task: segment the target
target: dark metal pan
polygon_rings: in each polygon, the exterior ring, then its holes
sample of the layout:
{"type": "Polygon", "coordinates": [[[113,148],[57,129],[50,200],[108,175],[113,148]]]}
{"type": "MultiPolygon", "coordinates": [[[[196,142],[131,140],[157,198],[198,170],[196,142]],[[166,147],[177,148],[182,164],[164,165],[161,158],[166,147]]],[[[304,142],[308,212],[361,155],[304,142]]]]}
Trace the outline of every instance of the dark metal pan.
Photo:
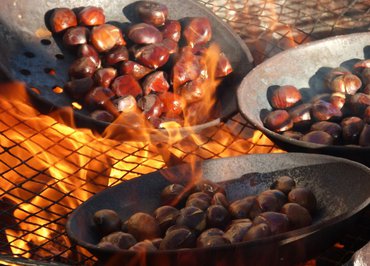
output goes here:
{"type": "Polygon", "coordinates": [[[94,227],[92,215],[98,210],[106,208],[115,210],[120,216],[124,220],[137,211],[151,212],[160,206],[160,194],[163,188],[171,182],[165,177],[170,176],[180,183],[185,183],[189,181],[189,166],[185,165],[175,167],[145,175],[110,188],[94,196],[80,206],[71,214],[67,223],[67,233],[73,241],[87,249],[102,260],[110,259],[113,264],[118,262],[122,265],[134,262],[138,263],[144,261],[148,265],[290,265],[311,258],[329,247],[340,237],[358,216],[359,212],[370,203],[370,169],[360,164],[344,159],[321,155],[291,153],[283,154],[248,155],[237,157],[205,161],[197,166],[203,171],[203,177],[222,184],[231,200],[258,193],[269,188],[274,179],[281,175],[289,175],[295,178],[299,185],[303,185],[312,189],[318,200],[318,211],[314,217],[314,224],[308,227],[275,236],[253,241],[213,248],[149,252],[139,260],[136,253],[129,251],[114,253],[95,247],[99,240],[99,236],[94,227]]]}
{"type": "Polygon", "coordinates": [[[350,146],[326,146],[297,140],[286,137],[276,133],[264,127],[262,121],[263,113],[272,109],[267,98],[269,87],[289,84],[295,86],[301,90],[304,101],[308,101],[313,96],[322,93],[327,93],[324,83],[325,77],[330,69],[342,66],[351,69],[355,63],[361,60],[370,58],[370,33],[357,33],[348,35],[338,36],[322,40],[299,46],[280,53],[259,65],[248,74],[243,81],[237,92],[238,106],[243,116],[253,125],[260,130],[283,149],[290,151],[299,152],[322,153],[351,159],[365,164],[370,166],[370,147],[350,146]]]}
{"type": "MultiPolygon", "coordinates": [[[[90,5],[95,5],[103,8],[108,22],[120,25],[133,19],[133,8],[135,0],[95,0],[91,1],[81,0],[74,1],[26,0],[5,0],[1,2],[0,17],[0,37],[2,41],[0,45],[0,70],[5,68],[6,72],[10,72],[11,78],[25,81],[29,87],[35,87],[41,91],[40,95],[35,94],[30,91],[36,100],[38,105],[49,111],[64,106],[71,106],[71,99],[65,94],[55,94],[51,89],[56,86],[63,86],[68,77],[68,68],[74,57],[68,50],[63,48],[58,39],[53,37],[48,30],[45,22],[50,14],[49,11],[57,7],[64,7],[75,8],[90,5]],[[46,73],[48,69],[53,69],[57,72],[54,76],[46,73]]],[[[252,69],[252,57],[249,50],[239,36],[232,31],[230,27],[204,6],[192,0],[158,0],[158,2],[164,3],[168,6],[171,19],[179,19],[187,17],[204,16],[210,19],[213,31],[213,40],[220,45],[221,49],[228,56],[235,71],[219,86],[218,97],[222,107],[220,117],[204,124],[195,126],[194,129],[200,129],[217,124],[222,120],[236,112],[237,108],[235,92],[244,76],[252,69]]],[[[81,126],[105,128],[108,124],[90,119],[85,110],[76,110],[75,115],[81,126]]]]}

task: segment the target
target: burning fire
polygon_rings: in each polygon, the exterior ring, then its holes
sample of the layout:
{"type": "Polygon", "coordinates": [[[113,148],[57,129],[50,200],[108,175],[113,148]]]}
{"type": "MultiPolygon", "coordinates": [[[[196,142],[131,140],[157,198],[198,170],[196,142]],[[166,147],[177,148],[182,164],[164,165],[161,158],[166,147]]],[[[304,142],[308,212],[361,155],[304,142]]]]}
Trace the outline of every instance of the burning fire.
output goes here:
{"type": "MultiPolygon", "coordinates": [[[[96,193],[119,182],[181,162],[191,162],[211,158],[232,156],[249,153],[281,152],[272,148],[273,144],[258,131],[248,130],[240,125],[244,121],[237,115],[224,126],[211,128],[199,133],[188,131],[185,136],[176,122],[168,122],[162,126],[167,130],[161,131],[151,129],[139,113],[123,114],[118,117],[116,123],[125,125],[126,121],[135,121],[137,127],[123,136],[120,126],[113,124],[100,136],[88,129],[74,128],[71,109],[59,111],[48,116],[40,114],[30,103],[23,83],[2,84],[0,96],[0,142],[1,146],[0,167],[1,177],[0,207],[7,203],[6,207],[0,214],[5,217],[0,233],[5,230],[7,244],[0,252],[28,258],[53,258],[57,256],[66,260],[74,255],[69,248],[71,244],[63,232],[67,216],[80,204],[96,193]],[[121,141],[127,138],[134,137],[141,141],[121,141]]],[[[200,116],[209,114],[214,104],[214,96],[218,81],[214,78],[214,74],[217,58],[212,55],[220,53],[217,48],[212,48],[205,58],[210,78],[204,85],[209,93],[207,97],[195,112],[200,116]]],[[[192,125],[196,116],[190,114],[184,125],[192,125]]]]}

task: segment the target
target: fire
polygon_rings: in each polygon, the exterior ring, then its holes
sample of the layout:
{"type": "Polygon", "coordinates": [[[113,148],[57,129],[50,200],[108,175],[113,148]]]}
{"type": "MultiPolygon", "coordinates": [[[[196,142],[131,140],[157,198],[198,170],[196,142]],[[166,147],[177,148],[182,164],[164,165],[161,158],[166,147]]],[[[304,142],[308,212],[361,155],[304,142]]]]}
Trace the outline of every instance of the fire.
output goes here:
{"type": "MultiPolygon", "coordinates": [[[[46,116],[41,114],[31,105],[23,83],[2,84],[0,98],[0,142],[1,146],[0,167],[0,203],[6,200],[13,204],[5,210],[12,220],[4,226],[8,244],[13,255],[30,258],[52,258],[57,255],[65,259],[73,255],[70,250],[66,251],[71,244],[64,234],[64,226],[68,215],[80,204],[99,191],[125,180],[182,162],[194,163],[202,159],[232,156],[253,152],[271,152],[273,144],[259,132],[251,130],[243,136],[240,132],[240,116],[235,118],[233,127],[233,119],[220,130],[216,127],[200,132],[185,131],[177,122],[168,122],[163,124],[163,131],[151,128],[140,112],[122,113],[112,125],[108,127],[102,135],[98,135],[88,129],[74,128],[71,107],[46,116]],[[128,125],[133,129],[128,129],[122,135],[122,128],[128,125]],[[255,144],[262,142],[265,146],[257,149],[255,144]]],[[[185,126],[193,125],[198,116],[206,116],[214,110],[215,91],[219,81],[214,77],[219,49],[213,45],[204,56],[209,78],[203,85],[208,91],[207,98],[192,111],[198,114],[188,113],[185,117],[185,126]]],[[[202,174],[194,170],[192,177],[198,177],[202,174]]]]}

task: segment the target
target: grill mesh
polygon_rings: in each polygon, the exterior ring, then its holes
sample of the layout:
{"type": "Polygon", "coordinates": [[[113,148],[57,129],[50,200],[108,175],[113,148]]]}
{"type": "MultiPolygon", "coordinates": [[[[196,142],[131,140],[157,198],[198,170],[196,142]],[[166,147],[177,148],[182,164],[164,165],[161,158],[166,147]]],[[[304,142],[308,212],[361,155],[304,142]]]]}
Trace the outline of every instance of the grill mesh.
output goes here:
{"type": "MultiPolygon", "coordinates": [[[[66,127],[50,117],[46,117],[25,106],[10,102],[2,101],[0,105],[0,252],[0,261],[14,261],[21,264],[23,259],[10,256],[14,251],[21,256],[32,254],[31,259],[38,261],[74,264],[94,264],[96,259],[70,243],[64,230],[66,219],[69,213],[87,198],[109,186],[164,167],[165,163],[159,154],[157,148],[147,143],[128,142],[124,143],[96,138],[92,134],[66,127]],[[25,115],[35,112],[31,119],[24,119],[25,115]],[[52,166],[48,161],[49,156],[56,159],[52,166]],[[30,241],[38,236],[39,242],[30,241]],[[75,154],[81,155],[77,161],[75,154]],[[27,247],[23,246],[27,240],[27,247]]],[[[285,49],[310,41],[340,34],[350,33],[368,30],[370,23],[370,2],[365,0],[361,1],[339,1],[319,0],[313,1],[291,0],[253,0],[249,1],[223,0],[210,0],[201,2],[226,21],[239,34],[249,47],[257,64],[285,49]]],[[[202,159],[220,158],[250,153],[261,153],[284,152],[277,148],[260,132],[254,130],[238,113],[237,114],[225,123],[202,132],[194,138],[187,138],[169,147],[171,152],[185,162],[195,157],[202,159]]],[[[332,256],[338,253],[332,250],[318,258],[317,265],[339,265],[364,243],[369,240],[369,227],[362,221],[362,225],[344,239],[345,248],[333,247],[346,253],[342,256],[332,256]]],[[[363,218],[364,222],[369,219],[368,215],[363,218]]]]}

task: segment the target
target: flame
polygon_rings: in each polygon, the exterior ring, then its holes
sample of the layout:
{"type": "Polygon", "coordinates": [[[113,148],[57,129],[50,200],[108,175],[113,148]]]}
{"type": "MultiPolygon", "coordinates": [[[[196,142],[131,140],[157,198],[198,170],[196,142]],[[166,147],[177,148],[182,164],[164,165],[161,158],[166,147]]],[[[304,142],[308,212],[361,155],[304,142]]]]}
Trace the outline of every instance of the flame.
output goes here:
{"type": "MultiPolygon", "coordinates": [[[[281,151],[273,148],[273,144],[259,132],[251,129],[247,134],[240,133],[240,117],[234,121],[238,126],[224,125],[221,130],[215,127],[201,132],[186,130],[176,122],[163,123],[163,130],[152,129],[141,112],[121,113],[114,122],[100,135],[88,129],[75,128],[71,108],[64,108],[48,115],[41,114],[32,106],[23,83],[1,84],[0,103],[0,143],[2,149],[0,159],[0,201],[6,198],[14,203],[12,215],[16,222],[16,226],[10,223],[5,226],[6,238],[13,255],[29,258],[46,258],[56,256],[65,257],[72,256],[71,251],[65,252],[71,244],[64,234],[64,226],[68,215],[80,204],[101,190],[125,180],[182,162],[190,163],[192,167],[191,177],[195,180],[201,177],[195,162],[205,159],[232,156],[248,153],[281,151]],[[121,126],[129,126],[123,135],[121,126]],[[263,141],[264,146],[255,146],[263,141]]],[[[216,88],[220,81],[215,78],[215,73],[219,51],[216,46],[211,46],[203,58],[207,65],[208,80],[204,83],[207,93],[205,100],[198,104],[194,110],[197,116],[193,113],[185,113],[184,127],[197,123],[197,117],[206,117],[214,111],[216,88]]],[[[81,250],[82,254],[89,255],[86,251],[81,250]]],[[[38,92],[37,88],[32,90],[38,92]]]]}

